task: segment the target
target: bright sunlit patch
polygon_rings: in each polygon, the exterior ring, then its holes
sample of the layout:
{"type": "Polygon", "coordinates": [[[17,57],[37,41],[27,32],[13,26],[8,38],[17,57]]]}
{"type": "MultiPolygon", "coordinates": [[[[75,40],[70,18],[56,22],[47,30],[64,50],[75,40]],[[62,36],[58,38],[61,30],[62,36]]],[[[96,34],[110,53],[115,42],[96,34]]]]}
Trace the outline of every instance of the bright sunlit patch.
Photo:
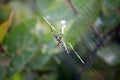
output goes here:
{"type": "Polygon", "coordinates": [[[40,26],[39,22],[37,22],[34,28],[34,29],[31,30],[31,33],[38,35],[40,30],[40,26]]]}
{"type": "Polygon", "coordinates": [[[109,54],[108,56],[107,54],[106,60],[108,63],[112,63],[116,58],[117,57],[113,54],[109,54]]]}
{"type": "Polygon", "coordinates": [[[64,28],[66,27],[65,23],[66,25],[66,21],[65,20],[61,20],[60,22],[63,26],[62,27],[62,31],[61,31],[64,35],[64,28]]]}
{"type": "Polygon", "coordinates": [[[48,19],[50,19],[50,16],[44,16],[48,19]]]}
{"type": "Polygon", "coordinates": [[[66,21],[65,20],[61,20],[60,23],[64,25],[65,25],[66,21]]]}
{"type": "Polygon", "coordinates": [[[94,25],[97,26],[99,26],[103,24],[103,23],[100,18],[98,18],[95,23],[94,25]]]}

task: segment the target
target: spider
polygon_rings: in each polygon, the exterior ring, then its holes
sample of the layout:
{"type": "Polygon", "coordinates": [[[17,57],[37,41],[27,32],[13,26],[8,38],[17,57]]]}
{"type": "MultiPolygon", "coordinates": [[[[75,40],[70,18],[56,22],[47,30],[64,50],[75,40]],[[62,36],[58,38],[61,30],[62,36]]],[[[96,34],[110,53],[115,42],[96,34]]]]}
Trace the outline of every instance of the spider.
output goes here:
{"type": "Polygon", "coordinates": [[[43,17],[45,20],[50,26],[51,31],[53,36],[56,40],[58,42],[57,46],[61,47],[60,46],[65,50],[65,52],[69,54],[69,52],[64,41],[62,41],[63,33],[57,34],[55,33],[55,29],[45,17],[43,17]]]}
{"type": "Polygon", "coordinates": [[[59,34],[55,34],[53,35],[58,42],[57,46],[61,47],[60,46],[61,44],[61,46],[69,55],[69,52],[64,41],[62,41],[62,37],[63,37],[61,33],[59,34]]]}
{"type": "MultiPolygon", "coordinates": [[[[45,17],[43,17],[45,20],[50,26],[51,31],[53,36],[56,40],[58,42],[57,46],[61,47],[60,46],[65,50],[65,52],[69,54],[71,52],[69,52],[65,43],[62,39],[62,38],[64,34],[64,30],[63,32],[64,27],[64,25],[60,34],[56,34],[55,31],[55,29],[45,17]]],[[[85,63],[82,59],[74,49],[72,45],[70,44],[72,43],[68,43],[70,47],[71,47],[75,54],[80,60],[84,65],[85,63]]]]}

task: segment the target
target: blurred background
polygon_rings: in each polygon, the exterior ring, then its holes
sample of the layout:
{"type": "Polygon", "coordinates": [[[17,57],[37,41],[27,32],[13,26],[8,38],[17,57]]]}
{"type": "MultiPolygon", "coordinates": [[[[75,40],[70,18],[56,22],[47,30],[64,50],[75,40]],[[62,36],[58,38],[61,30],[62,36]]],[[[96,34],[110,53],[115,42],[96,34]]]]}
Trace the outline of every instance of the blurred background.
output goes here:
{"type": "Polygon", "coordinates": [[[62,0],[0,0],[0,80],[120,80],[120,51],[119,53],[120,47],[120,0],[62,0]],[[56,34],[60,34],[62,31],[62,35],[63,33],[62,41],[64,41],[68,50],[71,53],[67,54],[66,52],[61,46],[57,46],[58,42],[54,36],[56,34]],[[53,36],[51,31],[50,26],[46,20],[43,18],[44,16],[55,29],[53,36]],[[85,63],[85,64],[82,63],[75,53],[76,52],[79,54],[85,63]],[[74,48],[73,50],[70,46],[69,42],[74,48]]]}

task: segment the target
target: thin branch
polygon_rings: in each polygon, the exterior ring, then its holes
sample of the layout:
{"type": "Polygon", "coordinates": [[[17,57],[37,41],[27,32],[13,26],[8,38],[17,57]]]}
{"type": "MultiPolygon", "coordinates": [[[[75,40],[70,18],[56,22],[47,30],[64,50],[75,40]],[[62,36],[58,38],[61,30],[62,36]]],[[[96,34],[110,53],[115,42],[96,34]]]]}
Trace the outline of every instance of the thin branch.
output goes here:
{"type": "Polygon", "coordinates": [[[75,9],[74,5],[73,5],[71,0],[65,0],[69,8],[77,15],[80,13],[75,9]]]}
{"type": "MultiPolygon", "coordinates": [[[[85,64],[83,69],[82,69],[77,77],[78,80],[80,79],[82,74],[83,74],[87,67],[88,68],[89,68],[91,63],[96,55],[97,52],[103,44],[106,39],[115,32],[117,31],[115,30],[120,30],[120,27],[118,27],[114,29],[105,34],[98,39],[98,44],[97,42],[96,46],[92,52],[89,56],[86,63],[85,64]]],[[[102,80],[101,78],[100,80],[102,80]]]]}
{"type": "MultiPolygon", "coordinates": [[[[79,14],[80,14],[78,10],[77,12],[77,10],[73,4],[71,0],[65,0],[69,8],[77,15],[78,15],[79,18],[79,14]]],[[[88,20],[87,22],[84,18],[83,21],[85,24],[91,28],[93,28],[93,26],[91,25],[89,25],[88,20]]]]}
{"type": "Polygon", "coordinates": [[[10,26],[14,17],[15,12],[12,10],[10,14],[8,19],[9,25],[7,26],[10,26]]]}

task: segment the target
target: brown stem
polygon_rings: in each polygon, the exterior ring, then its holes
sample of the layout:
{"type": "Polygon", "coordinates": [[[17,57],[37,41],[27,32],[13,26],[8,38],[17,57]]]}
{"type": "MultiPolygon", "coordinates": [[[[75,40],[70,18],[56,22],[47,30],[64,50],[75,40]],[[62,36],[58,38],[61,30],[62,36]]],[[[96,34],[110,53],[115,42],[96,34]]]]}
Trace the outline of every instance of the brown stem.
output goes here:
{"type": "MultiPolygon", "coordinates": [[[[79,15],[79,13],[75,8],[75,7],[72,2],[71,0],[65,0],[69,8],[77,15],[79,15]]],[[[89,25],[88,20],[87,22],[84,18],[83,21],[86,25],[90,27],[91,30],[93,27],[92,25],[89,25]]]]}
{"type": "Polygon", "coordinates": [[[6,51],[3,47],[1,43],[0,46],[0,50],[2,53],[6,53],[6,51]]]}
{"type": "Polygon", "coordinates": [[[71,1],[72,0],[65,0],[69,8],[77,15],[80,13],[75,9],[75,8],[71,1]]]}
{"type": "MultiPolygon", "coordinates": [[[[110,31],[106,33],[98,39],[98,44],[97,42],[96,46],[92,52],[89,56],[88,59],[87,59],[85,64],[83,68],[77,76],[77,80],[80,80],[81,76],[84,72],[86,69],[87,68],[88,68],[92,65],[90,65],[96,55],[97,52],[103,44],[106,39],[115,32],[117,31],[115,30],[120,30],[120,27],[119,26],[110,31]]],[[[100,79],[98,80],[102,80],[104,79],[100,79]]]]}
{"type": "Polygon", "coordinates": [[[10,26],[12,22],[14,15],[14,11],[12,10],[10,14],[8,19],[9,25],[10,26]]]}

